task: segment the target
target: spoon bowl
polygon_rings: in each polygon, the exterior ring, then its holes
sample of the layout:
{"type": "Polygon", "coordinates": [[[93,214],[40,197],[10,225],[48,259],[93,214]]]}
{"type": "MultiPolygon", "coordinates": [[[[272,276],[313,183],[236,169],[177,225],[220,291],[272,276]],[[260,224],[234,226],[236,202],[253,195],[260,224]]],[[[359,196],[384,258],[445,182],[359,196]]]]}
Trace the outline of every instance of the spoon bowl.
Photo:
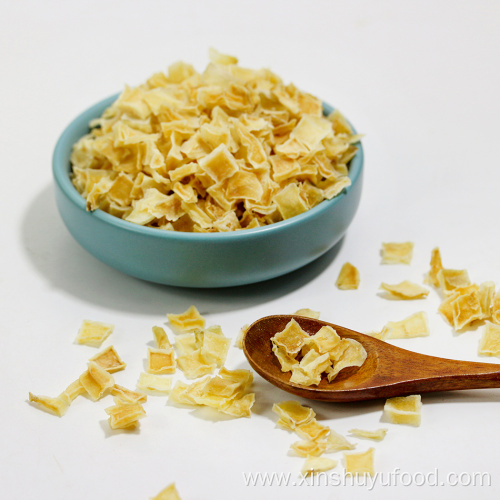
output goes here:
{"type": "Polygon", "coordinates": [[[252,368],[265,379],[274,385],[295,395],[308,399],[337,402],[359,401],[441,391],[500,387],[500,364],[459,361],[425,355],[399,348],[380,340],[340,326],[310,318],[292,315],[274,315],[257,320],[248,329],[243,340],[243,350],[252,368]],[[318,385],[306,386],[290,383],[291,372],[282,372],[280,364],[272,349],[271,338],[277,333],[283,330],[292,318],[296,320],[304,331],[313,336],[322,326],[332,326],[341,338],[351,338],[361,343],[367,352],[367,357],[362,367],[345,368],[331,383],[324,377],[318,385]]]}

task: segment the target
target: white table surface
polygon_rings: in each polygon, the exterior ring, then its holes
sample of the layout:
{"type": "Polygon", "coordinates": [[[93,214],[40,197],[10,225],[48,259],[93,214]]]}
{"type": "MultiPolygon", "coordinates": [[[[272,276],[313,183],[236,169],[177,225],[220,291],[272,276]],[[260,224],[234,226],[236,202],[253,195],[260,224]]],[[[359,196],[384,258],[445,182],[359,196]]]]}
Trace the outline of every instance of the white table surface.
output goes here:
{"type": "MultiPolygon", "coordinates": [[[[429,314],[431,336],[393,343],[423,353],[459,359],[499,362],[476,355],[482,328],[456,335],[438,314],[439,297],[433,289],[426,301],[387,301],[378,295],[380,281],[421,280],[427,271],[431,248],[440,246],[446,267],[467,268],[474,283],[491,280],[500,285],[499,247],[500,127],[500,3],[493,1],[216,1],[2,1],[0,7],[0,148],[2,155],[0,311],[1,350],[0,477],[2,499],[149,499],[173,481],[184,499],[254,499],[441,498],[497,498],[500,493],[499,451],[500,389],[424,395],[421,428],[380,423],[383,401],[354,404],[311,403],[321,422],[344,434],[351,428],[390,428],[385,440],[379,443],[356,439],[358,451],[376,448],[376,470],[382,474],[373,485],[301,485],[298,476],[303,460],[287,453],[296,437],[276,427],[271,404],[290,397],[255,376],[256,405],[252,419],[230,419],[205,412],[171,407],[163,397],[150,397],[138,433],[110,433],[104,408],[113,404],[109,397],[96,403],[79,397],[63,418],[54,417],[27,404],[28,393],[56,395],[82,372],[95,349],[72,343],[83,318],[116,324],[111,340],[129,367],[115,376],[118,383],[134,388],[152,337],[151,326],[165,324],[167,312],[181,312],[194,303],[206,316],[209,325],[219,324],[227,336],[235,338],[241,326],[269,313],[291,313],[304,306],[321,311],[322,319],[367,332],[422,309],[429,314]],[[207,63],[209,46],[239,56],[242,66],[271,68],[284,79],[340,108],[365,135],[366,172],[361,206],[350,229],[339,247],[304,269],[270,282],[235,289],[201,290],[159,286],[125,276],[94,259],[72,239],[56,211],[51,173],[51,154],[58,136],[73,117],[95,102],[122,89],[125,84],[135,85],[179,59],[189,62],[201,71],[207,63]],[[414,258],[410,266],[381,266],[379,252],[382,241],[415,241],[414,258]],[[340,291],[333,285],[341,266],[347,259],[359,267],[363,281],[358,291],[340,291]],[[289,485],[245,485],[245,473],[291,473],[289,485]]],[[[242,352],[231,347],[226,367],[248,367],[242,352]]],[[[342,482],[343,464],[333,471],[332,482],[342,482]]]]}

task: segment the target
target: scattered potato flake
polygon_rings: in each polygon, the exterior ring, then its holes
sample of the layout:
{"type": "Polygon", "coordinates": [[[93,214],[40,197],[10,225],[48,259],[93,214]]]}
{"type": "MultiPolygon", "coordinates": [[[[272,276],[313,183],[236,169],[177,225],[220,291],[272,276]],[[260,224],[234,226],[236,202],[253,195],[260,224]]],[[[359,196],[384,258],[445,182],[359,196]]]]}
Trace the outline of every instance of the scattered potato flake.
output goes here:
{"type": "Polygon", "coordinates": [[[298,455],[304,457],[312,456],[314,457],[318,457],[324,453],[327,446],[325,441],[321,441],[304,440],[295,442],[291,445],[291,449],[298,455]]]}
{"type": "Polygon", "coordinates": [[[243,340],[246,333],[250,325],[246,324],[241,327],[241,328],[235,340],[234,345],[236,348],[243,349],[243,340]]]}
{"type": "Polygon", "coordinates": [[[312,310],[308,308],[301,308],[303,309],[299,309],[293,314],[296,315],[315,319],[319,319],[320,315],[320,312],[312,310]]]}
{"type": "Polygon", "coordinates": [[[178,314],[167,314],[167,317],[170,323],[176,328],[184,332],[191,331],[198,329],[203,329],[205,326],[205,320],[194,305],[191,305],[184,313],[178,314]]]}
{"type": "Polygon", "coordinates": [[[348,164],[358,151],[354,144],[360,140],[337,109],[325,118],[321,101],[290,84],[286,86],[279,77],[267,69],[253,70],[237,66],[237,58],[212,52],[210,56],[211,62],[201,74],[185,63],[174,63],[167,72],[154,75],[143,84],[133,88],[127,87],[101,117],[91,122],[91,131],[75,143],[71,157],[73,184],[85,199],[88,210],[100,209],[130,222],[173,231],[206,232],[242,230],[271,224],[301,213],[337,195],[350,185],[348,164]]]}
{"type": "Polygon", "coordinates": [[[155,341],[158,349],[168,349],[172,348],[172,346],[164,329],[160,327],[156,326],[153,326],[152,330],[155,337],[155,341]]]}
{"type": "Polygon", "coordinates": [[[297,401],[293,400],[273,404],[272,411],[274,412],[280,417],[280,421],[287,424],[291,430],[299,426],[309,423],[315,418],[315,413],[313,409],[302,405],[297,401]]]}
{"type": "Polygon", "coordinates": [[[422,404],[420,395],[412,395],[405,397],[396,397],[387,399],[384,408],[384,416],[389,422],[397,424],[405,424],[415,426],[419,426],[421,422],[421,408],[422,404]]]}
{"type": "Polygon", "coordinates": [[[321,354],[325,353],[329,353],[341,343],[341,339],[335,330],[330,326],[323,326],[317,331],[315,335],[311,336],[310,339],[309,346],[311,347],[321,354]]]}
{"type": "Polygon", "coordinates": [[[153,393],[166,394],[170,393],[172,386],[172,378],[160,375],[156,375],[148,373],[141,373],[137,384],[137,388],[144,391],[148,391],[153,393]]]}
{"type": "Polygon", "coordinates": [[[350,263],[346,261],[343,265],[337,278],[336,285],[339,289],[344,290],[352,290],[358,288],[360,283],[360,274],[358,269],[350,263]]]}
{"type": "Polygon", "coordinates": [[[252,373],[247,370],[229,370],[222,367],[218,374],[213,377],[207,376],[198,380],[191,384],[187,384],[181,381],[177,381],[170,394],[170,399],[175,402],[183,404],[208,406],[214,408],[223,413],[237,417],[251,417],[251,409],[255,400],[255,395],[249,391],[253,378],[252,373]]]}
{"type": "Polygon", "coordinates": [[[86,391],[78,378],[77,380],[73,382],[63,391],[69,398],[71,402],[77,397],[86,393],[86,391]]]}
{"type": "Polygon", "coordinates": [[[484,329],[483,334],[479,342],[479,347],[478,352],[480,355],[491,356],[496,356],[500,357],[500,325],[491,323],[487,323],[484,329]]]}
{"type": "Polygon", "coordinates": [[[119,400],[115,405],[104,409],[109,416],[109,424],[112,430],[123,429],[133,429],[137,426],[138,420],[146,416],[146,412],[140,403],[130,403],[119,400]]]}
{"type": "Polygon", "coordinates": [[[372,476],[375,474],[374,469],[374,448],[369,448],[366,452],[358,453],[344,453],[346,475],[368,475],[372,476]]]}
{"type": "Polygon", "coordinates": [[[386,332],[383,330],[381,331],[375,331],[365,332],[364,334],[377,339],[382,340],[384,339],[384,336],[386,332]]]}
{"type": "Polygon", "coordinates": [[[389,339],[403,339],[430,336],[427,315],[424,311],[420,311],[400,321],[387,323],[382,332],[382,340],[389,339]]]}
{"type": "Polygon", "coordinates": [[[439,288],[439,283],[438,274],[443,268],[441,256],[438,246],[431,251],[430,269],[427,278],[428,282],[434,286],[439,288]]]}
{"type": "Polygon", "coordinates": [[[165,488],[159,493],[154,497],[150,499],[152,500],[181,500],[181,498],[176,488],[175,483],[172,483],[165,488]]]}
{"type": "Polygon", "coordinates": [[[481,309],[482,317],[481,319],[489,319],[492,314],[492,305],[494,304],[495,294],[495,283],[490,281],[481,283],[478,289],[478,295],[481,309]]]}
{"type": "Polygon", "coordinates": [[[349,433],[354,436],[360,438],[372,439],[373,440],[380,441],[384,439],[386,435],[388,430],[384,428],[378,429],[374,431],[363,430],[355,428],[350,430],[349,433]]]}
{"type": "Polygon", "coordinates": [[[315,419],[311,420],[313,421],[296,426],[294,430],[300,437],[304,439],[308,439],[317,441],[326,438],[330,432],[329,428],[321,424],[315,419]]]}
{"type": "Polygon", "coordinates": [[[81,326],[75,341],[76,343],[88,345],[94,347],[100,347],[104,340],[114,331],[114,325],[104,323],[96,321],[84,320],[81,326]]]}
{"type": "Polygon", "coordinates": [[[199,331],[180,334],[176,336],[175,341],[175,347],[181,355],[191,354],[196,351],[201,349],[202,339],[202,335],[200,329],[199,331]]]}
{"type": "Polygon", "coordinates": [[[111,389],[110,393],[116,398],[120,399],[124,402],[135,403],[143,403],[147,401],[147,395],[126,388],[117,384],[115,384],[111,389]]]}
{"type": "Polygon", "coordinates": [[[207,363],[214,363],[217,367],[221,367],[225,362],[230,345],[230,339],[224,336],[219,325],[215,325],[204,330],[202,336],[201,355],[207,363]]]}
{"type": "Polygon", "coordinates": [[[41,396],[33,395],[30,391],[29,396],[29,401],[33,403],[40,409],[57,416],[62,417],[66,412],[70,405],[71,401],[70,397],[66,394],[64,392],[60,395],[56,397],[41,396]]]}
{"type": "Polygon", "coordinates": [[[172,347],[165,349],[158,349],[149,347],[148,350],[147,372],[154,374],[170,374],[175,373],[176,367],[175,353],[172,347]]]}
{"type": "Polygon", "coordinates": [[[444,268],[437,272],[437,277],[439,284],[440,289],[446,294],[458,288],[468,287],[471,283],[467,270],[446,269],[444,268]]]}
{"type": "Polygon", "coordinates": [[[456,297],[451,304],[453,317],[453,323],[455,330],[460,330],[466,326],[470,325],[473,321],[478,320],[483,318],[483,314],[480,301],[479,295],[477,291],[473,291],[456,297]]]}
{"type": "Polygon", "coordinates": [[[99,353],[89,359],[89,361],[93,361],[110,373],[114,373],[121,370],[125,369],[126,365],[120,357],[116,351],[113,346],[109,346],[99,353]]]}
{"type": "Polygon", "coordinates": [[[380,287],[387,292],[388,292],[390,297],[404,300],[408,300],[419,299],[427,297],[429,290],[421,285],[405,280],[400,283],[392,285],[386,283],[382,283],[380,287]]]}
{"type": "Polygon", "coordinates": [[[413,242],[409,242],[397,243],[392,242],[390,243],[382,243],[382,248],[381,252],[382,258],[382,264],[410,264],[412,259],[414,246],[413,242]]]}
{"type": "Polygon", "coordinates": [[[282,372],[292,371],[294,367],[298,365],[299,361],[292,356],[288,354],[284,348],[276,345],[273,345],[272,349],[280,364],[282,372]]]}
{"type": "Polygon", "coordinates": [[[320,457],[308,456],[302,468],[301,473],[304,476],[313,475],[313,474],[325,472],[334,468],[338,465],[338,461],[328,458],[324,457],[320,457]]]}
{"type": "Polygon", "coordinates": [[[330,432],[326,439],[326,445],[325,452],[331,453],[343,450],[351,450],[355,448],[356,444],[350,442],[343,436],[330,428],[330,432]]]}
{"type": "Polygon", "coordinates": [[[92,400],[96,401],[105,395],[106,391],[114,386],[114,378],[106,370],[93,361],[88,362],[88,368],[78,379],[92,400]]]}
{"type": "Polygon", "coordinates": [[[216,368],[216,363],[208,362],[202,355],[201,349],[197,349],[197,350],[189,354],[177,357],[177,365],[188,379],[193,379],[201,377],[205,375],[213,373],[216,368]]]}

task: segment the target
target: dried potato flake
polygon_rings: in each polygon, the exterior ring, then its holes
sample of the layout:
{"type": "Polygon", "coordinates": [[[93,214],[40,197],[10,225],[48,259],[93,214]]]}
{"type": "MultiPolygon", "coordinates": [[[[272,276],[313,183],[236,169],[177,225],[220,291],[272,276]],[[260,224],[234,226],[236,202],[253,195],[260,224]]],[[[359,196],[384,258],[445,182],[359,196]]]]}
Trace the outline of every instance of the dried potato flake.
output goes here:
{"type": "Polygon", "coordinates": [[[94,361],[89,361],[88,368],[79,378],[81,384],[92,400],[96,401],[102,398],[108,390],[114,386],[114,380],[112,375],[94,361]]]}
{"type": "Polygon", "coordinates": [[[142,391],[161,394],[167,394],[171,392],[172,386],[172,378],[143,372],[139,375],[139,379],[137,384],[137,388],[142,391]]]}
{"type": "Polygon", "coordinates": [[[38,408],[43,410],[54,415],[61,417],[65,414],[70,405],[71,401],[68,395],[63,392],[62,394],[56,397],[42,396],[33,395],[30,391],[29,396],[29,401],[35,404],[38,408]]]}
{"type": "Polygon", "coordinates": [[[386,434],[388,430],[384,428],[378,429],[374,431],[370,431],[356,428],[349,430],[349,434],[355,437],[375,440],[376,441],[380,441],[384,439],[386,434]]]}
{"type": "Polygon", "coordinates": [[[121,370],[125,369],[126,365],[120,357],[116,351],[113,346],[109,346],[99,353],[89,359],[89,361],[93,361],[110,373],[114,373],[121,370]]]}
{"type": "Polygon", "coordinates": [[[176,367],[176,361],[173,347],[163,349],[153,348],[149,347],[147,353],[147,363],[146,372],[153,374],[170,374],[175,373],[176,367]]]}
{"type": "Polygon", "coordinates": [[[141,404],[136,402],[134,403],[125,402],[118,399],[115,405],[104,409],[109,416],[108,422],[112,430],[123,429],[131,430],[137,427],[138,420],[145,417],[146,413],[141,404]]]}
{"type": "Polygon", "coordinates": [[[400,283],[392,285],[386,283],[382,283],[380,287],[387,292],[390,297],[403,300],[410,300],[419,299],[427,297],[429,290],[422,286],[407,280],[405,280],[400,283]]]}
{"type": "Polygon", "coordinates": [[[320,312],[312,310],[308,308],[302,308],[297,310],[293,315],[297,315],[314,319],[319,319],[320,315],[320,312]]]}
{"type": "Polygon", "coordinates": [[[203,329],[205,326],[205,320],[194,305],[191,305],[185,312],[178,314],[174,314],[170,313],[166,315],[171,325],[183,332],[187,332],[199,329],[203,329]]]}
{"type": "Polygon", "coordinates": [[[375,474],[374,467],[374,448],[369,448],[367,451],[358,453],[344,453],[345,466],[345,470],[347,475],[368,475],[372,476],[375,474]]]}
{"type": "Polygon", "coordinates": [[[382,243],[382,248],[381,252],[382,260],[382,264],[410,264],[412,259],[414,246],[413,242],[405,242],[401,243],[391,242],[386,243],[382,243]]]}
{"type": "Polygon", "coordinates": [[[181,498],[176,488],[175,483],[172,483],[165,488],[159,493],[154,497],[151,498],[151,500],[181,500],[181,498]]]}
{"type": "Polygon", "coordinates": [[[397,424],[403,424],[415,426],[419,426],[421,422],[421,410],[422,404],[420,395],[412,395],[404,397],[395,397],[386,400],[384,407],[384,416],[389,422],[397,424]]]}
{"type": "Polygon", "coordinates": [[[114,330],[114,325],[90,320],[83,320],[81,327],[75,340],[76,343],[83,344],[99,348],[104,341],[114,330]]]}
{"type": "Polygon", "coordinates": [[[500,325],[495,324],[491,323],[487,323],[484,329],[483,334],[479,342],[479,347],[478,352],[480,355],[495,356],[500,357],[500,325]]]}
{"type": "Polygon", "coordinates": [[[420,311],[413,314],[402,320],[394,322],[390,321],[384,327],[381,334],[381,340],[390,339],[403,339],[429,336],[430,333],[428,323],[427,315],[424,311],[420,311]]]}
{"type": "Polygon", "coordinates": [[[337,278],[336,285],[339,289],[344,290],[352,290],[358,288],[360,283],[360,274],[358,269],[350,263],[346,261],[343,265],[337,278]]]}

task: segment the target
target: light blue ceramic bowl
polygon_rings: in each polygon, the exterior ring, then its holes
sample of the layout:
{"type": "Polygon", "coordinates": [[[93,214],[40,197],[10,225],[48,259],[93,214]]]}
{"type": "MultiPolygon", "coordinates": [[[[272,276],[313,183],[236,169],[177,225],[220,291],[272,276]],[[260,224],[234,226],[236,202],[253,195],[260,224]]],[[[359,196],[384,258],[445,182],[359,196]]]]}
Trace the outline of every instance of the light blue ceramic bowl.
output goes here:
{"type": "MultiPolygon", "coordinates": [[[[263,227],[226,233],[187,233],[161,230],[137,225],[120,219],[100,210],[89,212],[84,199],[73,186],[70,179],[71,168],[70,157],[73,144],[89,130],[89,122],[100,115],[116,99],[116,95],[98,103],[78,116],[65,130],[57,142],[53,157],[53,171],[58,209],[66,226],[75,239],[90,253],[108,265],[137,278],[168,285],[205,288],[242,285],[267,280],[295,270],[320,257],[341,239],[353,219],[360,201],[363,167],[363,151],[360,143],[358,153],[351,161],[349,174],[352,184],[332,200],[324,201],[309,211],[287,220],[263,227]]],[[[331,112],[332,108],[324,104],[325,113],[331,112]]]]}

